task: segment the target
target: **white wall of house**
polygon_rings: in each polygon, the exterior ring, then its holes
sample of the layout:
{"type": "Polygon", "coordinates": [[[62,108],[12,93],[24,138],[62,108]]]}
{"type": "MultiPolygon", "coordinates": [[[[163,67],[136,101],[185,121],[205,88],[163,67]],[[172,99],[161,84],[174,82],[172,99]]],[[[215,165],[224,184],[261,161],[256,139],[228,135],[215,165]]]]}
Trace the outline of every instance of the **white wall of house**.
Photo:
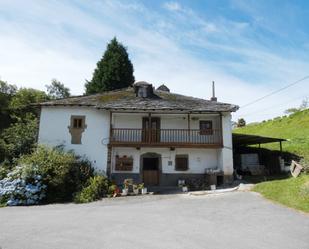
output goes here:
{"type": "MultiPolygon", "coordinates": [[[[40,120],[39,143],[53,146],[64,145],[67,150],[74,150],[78,155],[85,156],[91,161],[94,167],[98,170],[106,171],[107,157],[107,145],[109,141],[109,112],[92,108],[74,107],[42,107],[40,120]],[[82,144],[71,144],[71,135],[68,128],[70,121],[71,115],[85,115],[85,122],[87,126],[82,135],[82,144]]],[[[176,148],[173,152],[168,148],[154,148],[142,147],[139,151],[135,148],[123,147],[117,147],[112,149],[112,172],[115,172],[115,155],[124,156],[133,156],[134,163],[132,173],[140,173],[140,155],[149,152],[161,154],[162,160],[162,167],[163,173],[204,173],[206,168],[218,168],[223,170],[226,175],[232,175],[233,171],[233,163],[232,142],[231,119],[230,113],[225,113],[222,118],[223,138],[224,148],[220,149],[204,149],[176,148]],[[189,154],[189,170],[185,171],[175,171],[175,154],[189,154]]],[[[143,114],[136,114],[114,113],[112,121],[115,128],[142,128],[142,117],[147,116],[143,114]]],[[[154,117],[161,116],[161,129],[188,129],[188,120],[186,114],[171,114],[157,115],[153,114],[154,117]]],[[[220,129],[220,119],[218,115],[204,115],[191,115],[191,129],[199,129],[199,120],[213,120],[213,129],[220,129]]]]}
{"type": "Polygon", "coordinates": [[[222,129],[223,135],[222,133],[223,139],[223,148],[219,150],[219,159],[218,164],[219,162],[219,167],[223,170],[225,175],[232,175],[233,173],[233,158],[232,137],[232,129],[231,114],[229,113],[224,113],[222,117],[222,129]]]}
{"type": "Polygon", "coordinates": [[[179,148],[175,148],[175,150],[171,150],[168,148],[153,148],[143,147],[139,149],[134,148],[120,147],[115,147],[112,151],[112,173],[121,173],[121,171],[115,171],[115,159],[116,155],[122,156],[133,157],[133,170],[129,172],[125,170],[125,173],[140,173],[140,156],[146,153],[156,153],[161,155],[162,163],[162,173],[176,173],[201,174],[205,173],[205,169],[210,168],[214,169],[218,167],[218,157],[219,149],[199,149],[179,148]],[[187,154],[189,157],[189,169],[185,171],[175,171],[175,156],[178,154],[187,154]],[[171,161],[171,163],[168,162],[171,161]]]}
{"type": "Polygon", "coordinates": [[[107,156],[107,146],[109,135],[109,112],[101,110],[97,110],[92,108],[74,107],[42,107],[40,119],[39,137],[38,141],[39,143],[51,146],[64,145],[66,150],[74,150],[75,153],[81,156],[86,156],[97,170],[106,172],[107,156]],[[87,126],[85,130],[82,134],[81,144],[71,144],[71,135],[68,128],[70,125],[70,121],[71,115],[85,115],[85,122],[87,126]]]}

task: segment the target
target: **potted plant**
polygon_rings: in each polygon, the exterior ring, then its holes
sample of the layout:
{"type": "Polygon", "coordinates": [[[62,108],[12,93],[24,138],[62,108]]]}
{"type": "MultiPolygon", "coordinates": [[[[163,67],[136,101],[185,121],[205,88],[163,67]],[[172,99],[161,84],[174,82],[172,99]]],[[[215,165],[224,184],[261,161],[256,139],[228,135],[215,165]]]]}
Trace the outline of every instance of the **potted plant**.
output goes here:
{"type": "Polygon", "coordinates": [[[140,188],[141,194],[147,194],[147,189],[148,188],[144,187],[144,183],[142,183],[138,185],[139,190],[140,188]]]}
{"type": "Polygon", "coordinates": [[[182,187],[182,191],[184,192],[188,192],[188,186],[184,185],[182,187]]]}
{"type": "Polygon", "coordinates": [[[127,196],[128,194],[128,188],[124,187],[122,190],[122,196],[127,196]]]}
{"type": "Polygon", "coordinates": [[[123,186],[124,184],[124,186],[122,190],[122,195],[124,196],[128,195],[129,189],[129,187],[132,183],[132,179],[125,179],[124,182],[123,186]]]}
{"type": "Polygon", "coordinates": [[[134,184],[133,185],[133,192],[136,196],[137,195],[139,194],[139,190],[138,185],[134,184]]]}

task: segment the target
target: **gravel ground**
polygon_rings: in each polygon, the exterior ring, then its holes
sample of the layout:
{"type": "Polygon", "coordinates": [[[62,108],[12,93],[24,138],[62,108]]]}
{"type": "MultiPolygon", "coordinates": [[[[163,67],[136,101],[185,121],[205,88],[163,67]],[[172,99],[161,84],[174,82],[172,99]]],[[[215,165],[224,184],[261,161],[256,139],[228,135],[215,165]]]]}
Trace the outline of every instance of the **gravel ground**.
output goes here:
{"type": "Polygon", "coordinates": [[[269,202],[253,192],[232,192],[205,196],[189,196],[184,194],[143,196],[110,199],[88,204],[60,204],[41,206],[0,208],[0,248],[5,249],[88,249],[115,249],[145,249],[150,248],[177,249],[188,248],[192,249],[207,248],[213,249],[222,248],[253,249],[257,248],[278,249],[309,249],[309,215],[269,202]]]}

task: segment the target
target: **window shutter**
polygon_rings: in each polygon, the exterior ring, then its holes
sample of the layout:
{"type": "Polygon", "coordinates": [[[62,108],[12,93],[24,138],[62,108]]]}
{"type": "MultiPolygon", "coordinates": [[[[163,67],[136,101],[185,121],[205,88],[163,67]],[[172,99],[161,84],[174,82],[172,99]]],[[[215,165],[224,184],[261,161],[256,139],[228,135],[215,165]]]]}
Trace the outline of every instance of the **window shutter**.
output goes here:
{"type": "Polygon", "coordinates": [[[178,171],[184,171],[188,170],[188,155],[176,155],[175,162],[175,170],[178,171]]]}

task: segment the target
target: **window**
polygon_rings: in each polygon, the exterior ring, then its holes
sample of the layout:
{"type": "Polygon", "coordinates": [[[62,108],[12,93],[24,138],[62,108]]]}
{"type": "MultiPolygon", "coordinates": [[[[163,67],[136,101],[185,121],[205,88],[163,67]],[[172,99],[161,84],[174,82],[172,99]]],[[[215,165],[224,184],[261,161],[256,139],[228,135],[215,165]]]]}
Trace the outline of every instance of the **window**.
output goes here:
{"type": "Polygon", "coordinates": [[[85,116],[76,116],[72,115],[71,118],[70,122],[69,131],[71,135],[71,143],[74,144],[81,144],[82,134],[84,131],[86,127],[85,120],[85,116]]]}
{"type": "Polygon", "coordinates": [[[200,123],[200,135],[212,135],[213,133],[213,124],[211,120],[201,120],[200,123]]]}
{"type": "Polygon", "coordinates": [[[120,157],[117,155],[116,156],[115,170],[118,171],[132,171],[133,169],[133,157],[128,157],[126,156],[120,157]]]}
{"type": "Polygon", "coordinates": [[[188,155],[176,155],[175,160],[175,170],[178,171],[184,171],[188,170],[188,155]]]}
{"type": "Polygon", "coordinates": [[[73,121],[73,128],[79,129],[82,128],[83,119],[81,118],[74,118],[73,121]]]}

